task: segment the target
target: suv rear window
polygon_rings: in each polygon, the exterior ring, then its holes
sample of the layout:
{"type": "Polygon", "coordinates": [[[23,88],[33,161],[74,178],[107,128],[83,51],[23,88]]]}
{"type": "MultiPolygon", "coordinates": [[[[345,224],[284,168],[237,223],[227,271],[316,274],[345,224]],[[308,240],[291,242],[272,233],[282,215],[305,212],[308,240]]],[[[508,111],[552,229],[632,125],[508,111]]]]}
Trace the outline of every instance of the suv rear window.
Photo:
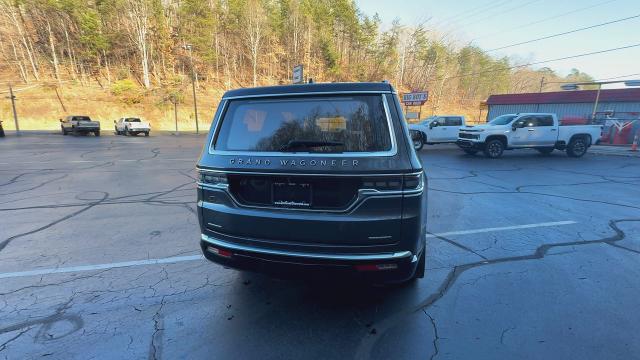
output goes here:
{"type": "Polygon", "coordinates": [[[378,152],[391,150],[391,140],[389,127],[381,95],[350,95],[348,96],[302,97],[285,97],[265,99],[231,100],[224,114],[213,148],[216,150],[229,151],[286,152],[336,153],[349,152],[378,152]]]}

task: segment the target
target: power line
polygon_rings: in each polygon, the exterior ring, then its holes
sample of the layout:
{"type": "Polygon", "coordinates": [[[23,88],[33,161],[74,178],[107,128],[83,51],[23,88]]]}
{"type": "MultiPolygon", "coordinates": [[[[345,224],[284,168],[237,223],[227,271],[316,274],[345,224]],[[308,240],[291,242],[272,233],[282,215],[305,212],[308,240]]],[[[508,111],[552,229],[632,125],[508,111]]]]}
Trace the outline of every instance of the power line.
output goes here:
{"type": "Polygon", "coordinates": [[[508,45],[488,50],[485,50],[485,52],[490,52],[504,49],[516,46],[530,43],[548,39],[569,34],[577,32],[595,28],[611,24],[638,18],[640,17],[640,14],[633,16],[614,20],[607,22],[585,27],[572,30],[564,32],[529,40],[508,45]]]}
{"type": "MultiPolygon", "coordinates": [[[[484,13],[493,9],[497,7],[502,6],[512,1],[513,0],[500,0],[493,3],[490,3],[486,5],[492,4],[492,5],[481,8],[477,10],[479,11],[474,11],[457,19],[452,22],[458,22],[465,19],[471,18],[477,15],[484,13]]],[[[452,19],[448,19],[448,21],[452,21],[452,19]]]]}
{"type": "MultiPolygon", "coordinates": [[[[633,73],[635,74],[630,74],[617,76],[592,80],[594,82],[598,82],[623,78],[627,77],[640,75],[640,73],[633,73]]],[[[572,84],[577,82],[575,81],[553,81],[549,82],[544,82],[544,84],[572,84]]]]}
{"type": "Polygon", "coordinates": [[[542,0],[532,0],[514,7],[493,13],[486,17],[484,17],[476,21],[465,24],[458,28],[463,28],[489,19],[499,15],[517,10],[521,8],[540,1],[542,0]]]}
{"type": "MultiPolygon", "coordinates": [[[[525,24],[510,28],[509,30],[510,32],[548,21],[556,19],[564,16],[573,14],[596,7],[614,2],[619,0],[608,0],[599,3],[584,7],[576,9],[539,20],[525,24]]],[[[475,38],[471,40],[471,42],[488,37],[504,33],[504,31],[500,31],[480,36],[475,38]]]]}
{"type": "Polygon", "coordinates": [[[494,4],[498,2],[502,2],[505,0],[500,0],[496,1],[490,1],[468,9],[456,14],[452,16],[447,17],[441,20],[442,21],[450,21],[458,17],[471,13],[484,7],[485,7],[490,4],[494,4]]]}
{"type": "Polygon", "coordinates": [[[459,78],[464,77],[496,72],[501,71],[519,68],[551,62],[576,58],[599,54],[626,49],[632,48],[640,46],[640,43],[609,49],[574,55],[558,58],[545,60],[524,64],[505,67],[489,70],[447,77],[447,79],[459,78]]]}

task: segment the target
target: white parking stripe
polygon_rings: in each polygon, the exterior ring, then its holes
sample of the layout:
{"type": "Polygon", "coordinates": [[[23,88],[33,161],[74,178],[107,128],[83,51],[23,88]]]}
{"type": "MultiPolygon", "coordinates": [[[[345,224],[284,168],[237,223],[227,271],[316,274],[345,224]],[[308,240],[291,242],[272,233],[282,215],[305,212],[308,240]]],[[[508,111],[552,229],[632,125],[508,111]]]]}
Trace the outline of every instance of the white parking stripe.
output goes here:
{"type": "Polygon", "coordinates": [[[92,271],[98,270],[118,268],[139,266],[161,264],[175,263],[205,259],[203,255],[193,255],[191,256],[182,256],[166,258],[152,259],[103,264],[89,265],[60,268],[54,268],[34,270],[18,272],[4,273],[0,273],[0,279],[51,274],[75,272],[92,271]]]}
{"type": "Polygon", "coordinates": [[[568,225],[578,223],[575,221],[560,221],[558,222],[550,222],[529,224],[512,226],[502,227],[497,227],[487,228],[468,230],[456,231],[440,233],[430,233],[426,235],[426,238],[432,238],[440,236],[444,237],[454,235],[462,235],[482,233],[501,231],[533,228],[542,227],[558,226],[563,225],[568,225]]]}
{"type": "MultiPolygon", "coordinates": [[[[200,260],[204,259],[204,255],[193,255],[189,256],[181,256],[165,258],[151,259],[113,263],[56,268],[40,269],[35,270],[16,272],[0,273],[0,279],[23,277],[53,274],[90,271],[118,268],[163,264],[175,263],[200,260]]],[[[502,227],[485,228],[481,229],[448,232],[433,234],[427,234],[426,238],[432,238],[440,236],[462,235],[491,232],[554,226],[575,224],[577,221],[560,221],[558,222],[551,222],[521,225],[502,227]]]]}
{"type": "Polygon", "coordinates": [[[46,161],[32,161],[12,163],[4,162],[0,162],[0,165],[12,165],[35,164],[45,164],[54,163],[58,164],[65,163],[99,163],[116,162],[120,162],[159,161],[165,161],[188,162],[196,162],[196,158],[183,159],[179,158],[174,159],[170,158],[151,158],[147,159],[115,159],[93,160],[78,160],[60,161],[56,160],[46,161]]]}

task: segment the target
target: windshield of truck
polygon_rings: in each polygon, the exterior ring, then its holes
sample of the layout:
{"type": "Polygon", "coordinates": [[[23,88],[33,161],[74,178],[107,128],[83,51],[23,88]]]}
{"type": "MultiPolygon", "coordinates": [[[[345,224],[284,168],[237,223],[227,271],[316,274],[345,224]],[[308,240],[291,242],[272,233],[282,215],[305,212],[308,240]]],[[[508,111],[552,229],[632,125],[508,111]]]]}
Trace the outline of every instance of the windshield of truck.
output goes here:
{"type": "Polygon", "coordinates": [[[302,97],[293,97],[247,100],[231,100],[224,114],[220,128],[213,146],[215,150],[232,151],[337,153],[346,152],[372,152],[387,151],[391,149],[391,140],[389,127],[381,95],[350,95],[348,96],[302,97]]]}
{"type": "Polygon", "coordinates": [[[489,124],[494,125],[504,125],[508,124],[512,121],[518,116],[514,115],[502,115],[495,118],[489,122],[489,124]]]}

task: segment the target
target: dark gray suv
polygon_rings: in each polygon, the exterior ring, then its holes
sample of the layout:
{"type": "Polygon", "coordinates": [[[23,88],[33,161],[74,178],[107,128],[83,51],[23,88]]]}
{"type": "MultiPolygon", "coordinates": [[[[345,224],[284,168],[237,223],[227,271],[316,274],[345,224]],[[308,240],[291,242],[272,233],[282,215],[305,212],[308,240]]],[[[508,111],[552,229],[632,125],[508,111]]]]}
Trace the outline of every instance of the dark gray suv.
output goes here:
{"type": "Polygon", "coordinates": [[[295,275],[348,276],[380,282],[400,282],[424,276],[427,197],[426,176],[413,148],[395,91],[391,85],[384,83],[345,83],[311,84],[230,90],[223,96],[197,166],[199,176],[197,189],[202,251],[207,259],[229,267],[286,276],[295,275]]]}

